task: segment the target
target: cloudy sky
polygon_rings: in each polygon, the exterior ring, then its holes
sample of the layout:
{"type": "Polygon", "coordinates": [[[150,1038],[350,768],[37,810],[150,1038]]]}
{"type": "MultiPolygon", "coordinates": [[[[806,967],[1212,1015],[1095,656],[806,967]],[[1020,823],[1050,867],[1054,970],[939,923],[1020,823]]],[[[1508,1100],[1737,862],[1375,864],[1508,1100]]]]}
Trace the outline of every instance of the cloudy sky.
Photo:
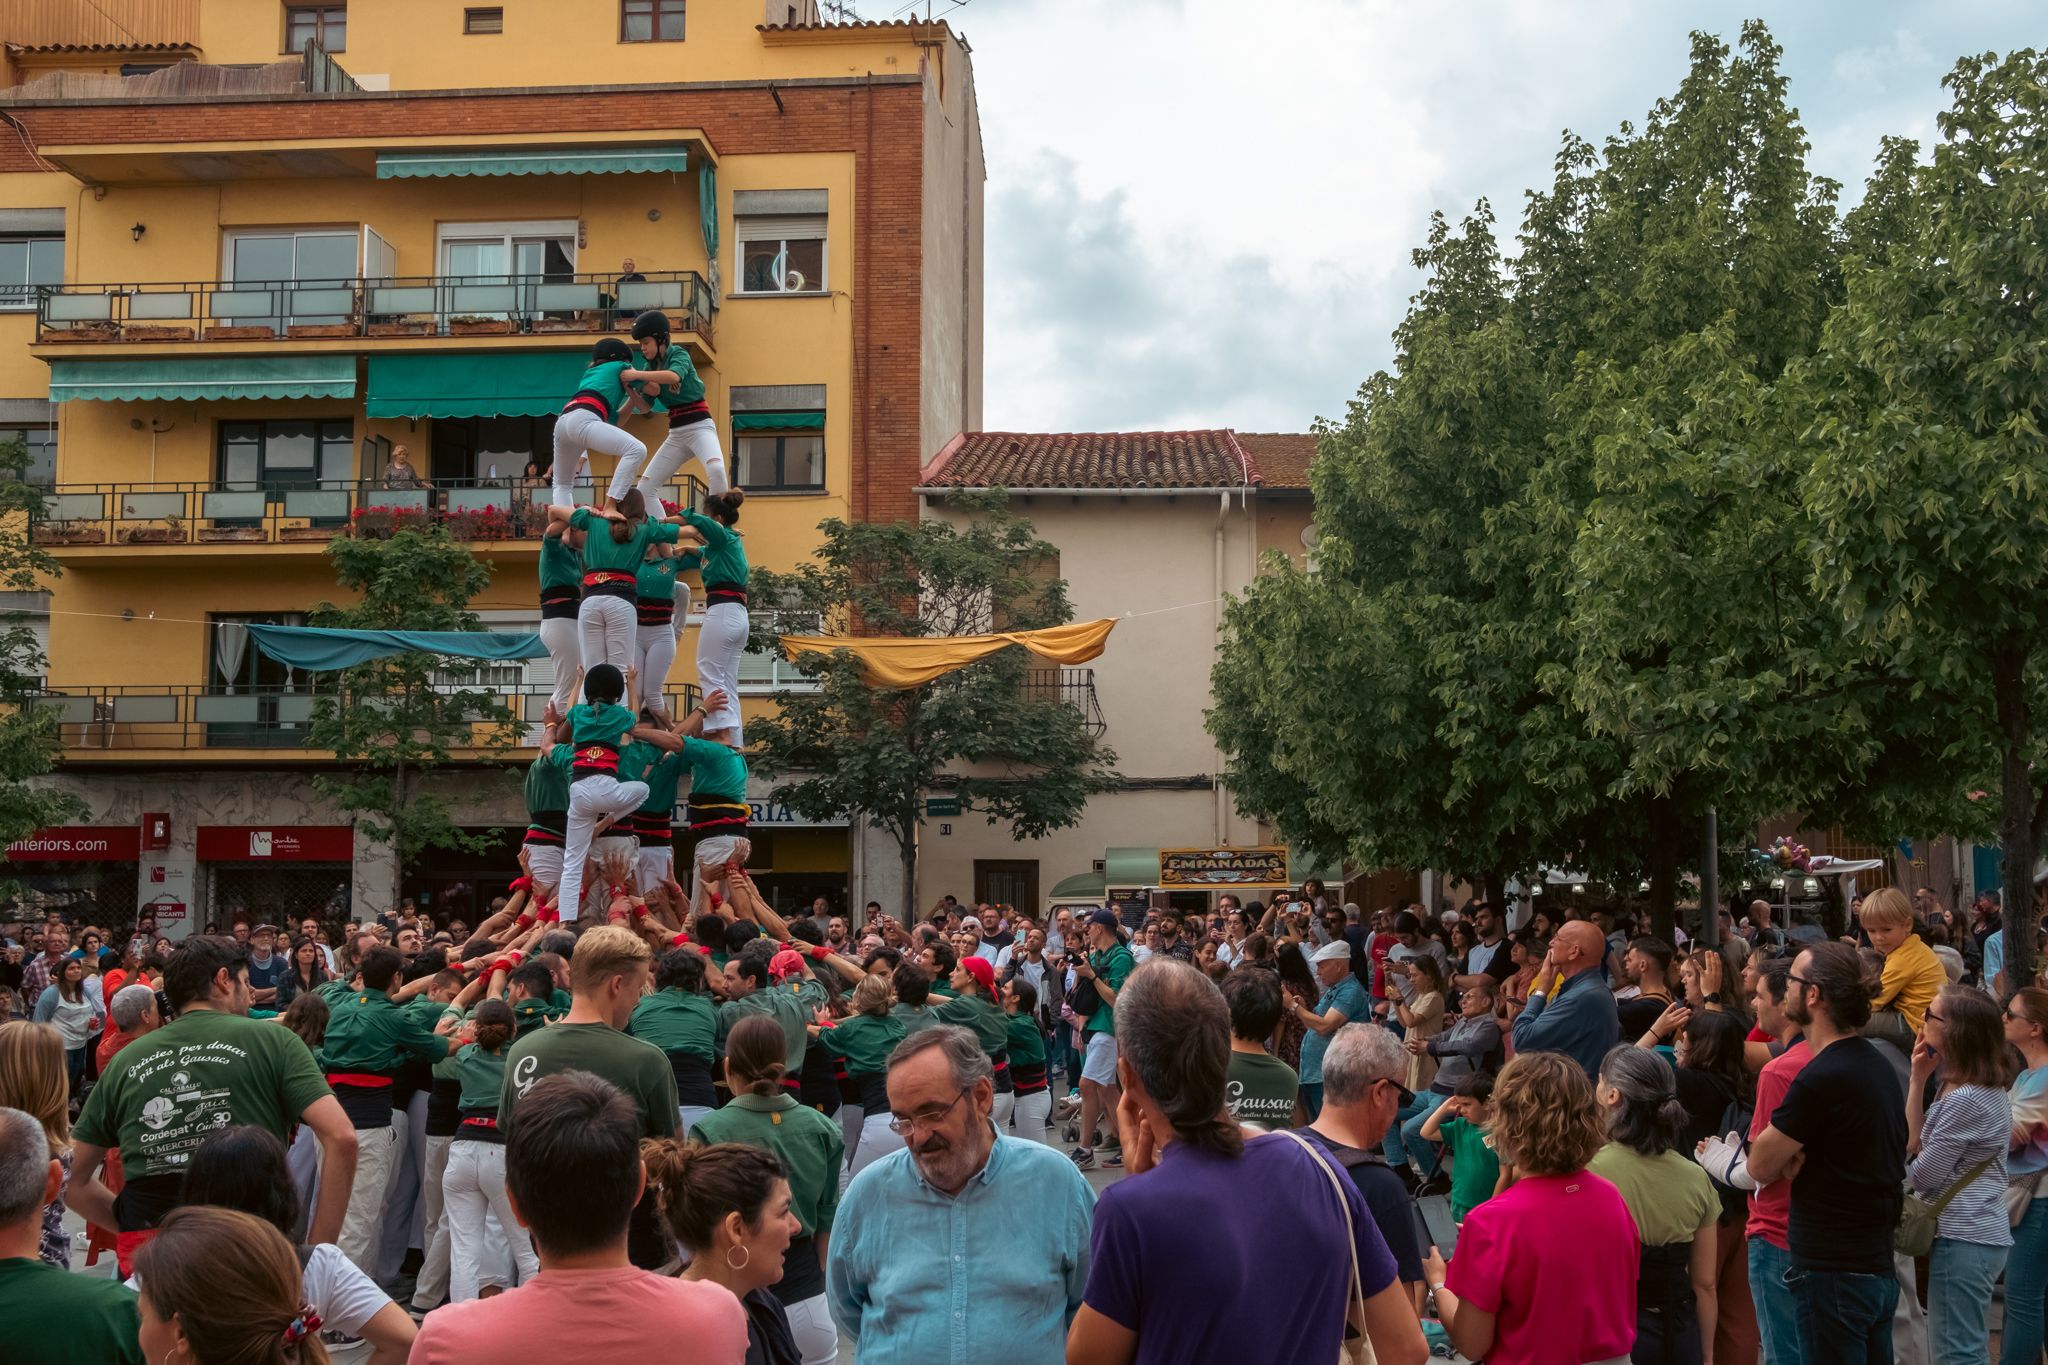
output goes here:
{"type": "MultiPolygon", "coordinates": [[[[1390,360],[1389,335],[1418,281],[1407,258],[1436,208],[1455,216],[1486,196],[1511,232],[1526,189],[1545,180],[1563,128],[1598,140],[1675,88],[1686,68],[1690,30],[1714,31],[1732,44],[1745,17],[1764,17],[1778,39],[1818,172],[1837,178],[1853,203],[1883,133],[1932,140],[1942,78],[1959,54],[2041,43],[2040,6],[2023,0],[1752,0],[1748,5],[1611,0],[1457,0],[974,0],[949,16],[972,45],[988,159],[986,422],[988,429],[1071,430],[1229,426],[1244,430],[1305,430],[1317,415],[1338,415],[1361,379],[1390,360]]],[[[883,4],[867,0],[864,17],[886,18],[883,4]]]]}

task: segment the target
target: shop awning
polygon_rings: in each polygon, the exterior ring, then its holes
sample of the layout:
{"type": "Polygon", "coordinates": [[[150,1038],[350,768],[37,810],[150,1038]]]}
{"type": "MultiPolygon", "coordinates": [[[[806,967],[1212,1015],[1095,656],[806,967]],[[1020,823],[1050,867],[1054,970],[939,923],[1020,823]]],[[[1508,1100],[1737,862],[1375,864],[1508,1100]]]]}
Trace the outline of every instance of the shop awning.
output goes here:
{"type": "Polygon", "coordinates": [[[471,151],[446,153],[380,152],[377,161],[378,179],[656,173],[667,172],[681,173],[688,169],[689,147],[669,144],[624,150],[615,148],[585,149],[529,149],[488,152],[471,151]]]}
{"type": "Polygon", "coordinates": [[[1052,887],[1047,898],[1049,902],[1073,901],[1098,903],[1104,899],[1106,888],[1105,873],[1090,872],[1067,877],[1052,887]]]}
{"type": "Polygon", "coordinates": [[[1105,850],[1105,867],[1102,875],[1104,887],[1118,889],[1150,888],[1158,885],[1160,860],[1158,847],[1110,847],[1105,850]]]}
{"type": "Polygon", "coordinates": [[[344,668],[399,654],[416,652],[494,661],[540,658],[548,653],[536,633],[360,630],[251,624],[246,627],[250,639],[261,654],[294,668],[317,672],[344,668]]]}
{"type": "Polygon", "coordinates": [[[356,393],[355,358],[351,355],[311,354],[303,355],[244,355],[182,359],[52,360],[49,397],[56,402],[76,400],[135,401],[302,398],[352,398],[356,393]]]}
{"type": "Polygon", "coordinates": [[[1335,888],[1340,892],[1345,879],[1341,859],[1333,861],[1324,861],[1300,849],[1289,849],[1289,872],[1291,880],[1297,885],[1307,880],[1313,879],[1322,881],[1327,888],[1335,888]]]}
{"type": "Polygon", "coordinates": [[[734,431],[824,430],[825,414],[821,411],[780,412],[739,412],[732,415],[734,431]]]}
{"type": "Polygon", "coordinates": [[[510,352],[487,353],[445,353],[371,356],[368,361],[366,411],[368,418],[543,416],[561,411],[588,362],[584,351],[510,352]]]}

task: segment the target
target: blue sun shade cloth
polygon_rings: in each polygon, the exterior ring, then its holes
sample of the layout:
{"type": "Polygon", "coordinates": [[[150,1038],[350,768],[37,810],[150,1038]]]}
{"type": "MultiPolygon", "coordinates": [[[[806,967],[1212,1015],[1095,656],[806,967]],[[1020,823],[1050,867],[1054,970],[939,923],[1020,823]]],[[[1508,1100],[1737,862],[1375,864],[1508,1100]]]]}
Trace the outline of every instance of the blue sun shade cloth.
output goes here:
{"type": "Polygon", "coordinates": [[[672,145],[606,149],[542,148],[495,152],[477,151],[450,153],[380,152],[377,161],[378,179],[593,174],[680,173],[687,170],[689,147],[672,145]]]}
{"type": "Polygon", "coordinates": [[[359,630],[251,624],[247,627],[251,641],[261,653],[291,667],[315,672],[336,670],[403,653],[424,653],[485,660],[517,660],[542,657],[548,652],[535,633],[399,631],[359,630]]]}

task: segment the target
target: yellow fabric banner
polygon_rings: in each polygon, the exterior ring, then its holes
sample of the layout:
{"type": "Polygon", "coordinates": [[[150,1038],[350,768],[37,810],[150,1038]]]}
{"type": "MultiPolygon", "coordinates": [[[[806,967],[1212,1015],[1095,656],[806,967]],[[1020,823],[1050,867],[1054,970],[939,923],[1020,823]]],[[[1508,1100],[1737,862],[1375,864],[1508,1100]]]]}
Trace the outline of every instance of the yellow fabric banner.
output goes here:
{"type": "Polygon", "coordinates": [[[1103,619],[1042,629],[967,636],[915,637],[821,637],[782,635],[781,642],[792,654],[849,651],[858,658],[867,681],[878,688],[899,689],[914,687],[972,663],[1010,645],[1019,645],[1044,658],[1061,664],[1079,664],[1101,655],[1116,620],[1103,619]]]}

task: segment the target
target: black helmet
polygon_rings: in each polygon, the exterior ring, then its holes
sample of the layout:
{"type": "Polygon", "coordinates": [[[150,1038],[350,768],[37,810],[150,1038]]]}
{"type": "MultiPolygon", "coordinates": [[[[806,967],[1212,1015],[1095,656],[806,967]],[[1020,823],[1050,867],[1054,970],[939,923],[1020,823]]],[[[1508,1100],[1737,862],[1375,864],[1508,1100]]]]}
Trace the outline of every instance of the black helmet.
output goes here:
{"type": "Polygon", "coordinates": [[[614,337],[606,337],[596,342],[593,348],[592,357],[593,365],[612,362],[630,362],[634,357],[634,351],[623,341],[614,337]]]}
{"type": "Polygon", "coordinates": [[[583,679],[583,693],[589,699],[600,702],[615,703],[624,695],[625,681],[622,672],[615,666],[607,664],[597,664],[587,670],[583,679]]]}
{"type": "Polygon", "coordinates": [[[634,321],[631,331],[632,339],[638,340],[650,337],[658,337],[666,340],[671,334],[670,322],[666,314],[658,310],[650,310],[640,314],[634,321]]]}

